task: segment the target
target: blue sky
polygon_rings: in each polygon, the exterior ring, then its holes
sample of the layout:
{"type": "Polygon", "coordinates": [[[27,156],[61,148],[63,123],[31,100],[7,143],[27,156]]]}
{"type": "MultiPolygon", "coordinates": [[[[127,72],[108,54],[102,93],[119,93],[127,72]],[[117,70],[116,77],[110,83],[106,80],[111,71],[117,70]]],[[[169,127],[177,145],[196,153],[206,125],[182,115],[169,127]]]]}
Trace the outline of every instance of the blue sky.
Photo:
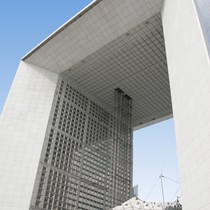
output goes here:
{"type": "MultiPolygon", "coordinates": [[[[92,1],[90,0],[67,0],[69,1],[57,0],[35,0],[30,1],[22,0],[16,1],[6,0],[2,0],[0,8],[0,23],[1,27],[0,40],[0,112],[1,112],[7,96],[10,87],[14,78],[20,59],[29,51],[84,7],[92,1]]],[[[159,201],[161,200],[160,182],[159,181],[152,192],[151,190],[162,171],[165,176],[173,179],[178,180],[178,174],[176,157],[175,138],[173,121],[172,119],[134,132],[134,184],[139,184],[139,197],[144,200],[159,201]]],[[[178,188],[177,184],[166,179],[164,179],[165,196],[167,201],[171,200],[178,188]]]]}
{"type": "MultiPolygon", "coordinates": [[[[139,197],[145,200],[158,201],[162,200],[161,193],[161,189],[160,180],[155,184],[157,180],[162,172],[165,177],[178,181],[179,181],[178,169],[177,168],[176,147],[174,125],[173,118],[162,122],[142,129],[134,132],[134,185],[138,183],[139,189],[139,197]],[[154,185],[155,186],[153,190],[152,189],[154,185]]],[[[163,179],[164,188],[165,194],[165,200],[170,201],[176,197],[176,193],[180,185],[168,179],[163,179]]],[[[177,195],[181,195],[179,190],[177,195]]]]}

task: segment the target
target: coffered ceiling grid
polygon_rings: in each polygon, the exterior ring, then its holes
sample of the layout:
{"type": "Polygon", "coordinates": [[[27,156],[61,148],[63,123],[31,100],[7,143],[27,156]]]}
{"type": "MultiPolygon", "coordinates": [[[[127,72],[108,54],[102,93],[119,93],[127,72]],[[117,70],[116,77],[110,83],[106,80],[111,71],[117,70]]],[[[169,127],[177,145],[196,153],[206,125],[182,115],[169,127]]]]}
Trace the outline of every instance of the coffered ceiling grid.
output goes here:
{"type": "Polygon", "coordinates": [[[152,120],[168,115],[172,113],[170,93],[168,78],[167,67],[161,19],[161,14],[158,13],[122,35],[76,64],[64,72],[62,76],[96,98],[99,103],[105,108],[110,111],[113,109],[113,93],[115,88],[119,87],[133,99],[133,125],[136,126],[142,123],[146,123],[152,120]]]}
{"type": "Polygon", "coordinates": [[[96,51],[107,44],[145,20],[154,15],[161,10],[162,4],[162,0],[100,0],[96,0],[91,9],[80,13],[75,17],[75,21],[71,20],[43,42],[22,59],[29,63],[54,72],[61,73],[70,67],[96,51]]]}

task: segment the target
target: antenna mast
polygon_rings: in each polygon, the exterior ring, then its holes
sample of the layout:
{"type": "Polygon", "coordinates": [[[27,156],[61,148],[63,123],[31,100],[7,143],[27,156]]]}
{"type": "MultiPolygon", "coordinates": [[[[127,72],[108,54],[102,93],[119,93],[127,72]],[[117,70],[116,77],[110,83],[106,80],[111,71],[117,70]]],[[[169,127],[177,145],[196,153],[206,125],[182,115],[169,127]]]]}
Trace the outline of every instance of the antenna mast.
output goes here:
{"type": "Polygon", "coordinates": [[[162,178],[164,177],[162,174],[162,172],[160,176],[161,182],[162,195],[163,203],[163,210],[165,210],[165,204],[164,195],[163,182],[162,178]]]}

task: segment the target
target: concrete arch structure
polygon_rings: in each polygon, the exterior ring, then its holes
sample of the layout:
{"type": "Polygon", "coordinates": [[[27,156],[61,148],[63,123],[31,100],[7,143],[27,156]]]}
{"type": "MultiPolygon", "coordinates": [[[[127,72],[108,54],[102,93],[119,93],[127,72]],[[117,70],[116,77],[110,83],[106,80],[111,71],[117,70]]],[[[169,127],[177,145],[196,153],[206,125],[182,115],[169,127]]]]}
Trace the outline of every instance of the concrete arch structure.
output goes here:
{"type": "Polygon", "coordinates": [[[129,129],[138,129],[174,116],[183,208],[187,210],[210,210],[210,204],[210,128],[210,65],[208,49],[208,41],[205,28],[208,21],[203,25],[197,3],[192,0],[178,0],[174,1],[166,0],[96,0],[22,58],[21,62],[1,116],[0,127],[1,144],[0,151],[0,207],[5,210],[42,209],[107,209],[119,204],[131,195],[132,179],[132,134],[129,129]],[[126,95],[132,98],[132,119],[130,123],[123,110],[129,106],[127,102],[122,102],[116,116],[120,116],[121,122],[115,121],[114,100],[114,91],[117,87],[125,92],[119,96],[121,101],[125,101],[126,95]],[[127,157],[126,168],[122,163],[127,157]],[[84,198],[84,192],[88,192],[88,198],[84,198]],[[92,174],[88,170],[88,166],[92,167],[92,174]],[[98,196],[94,197],[96,191],[98,196]]]}

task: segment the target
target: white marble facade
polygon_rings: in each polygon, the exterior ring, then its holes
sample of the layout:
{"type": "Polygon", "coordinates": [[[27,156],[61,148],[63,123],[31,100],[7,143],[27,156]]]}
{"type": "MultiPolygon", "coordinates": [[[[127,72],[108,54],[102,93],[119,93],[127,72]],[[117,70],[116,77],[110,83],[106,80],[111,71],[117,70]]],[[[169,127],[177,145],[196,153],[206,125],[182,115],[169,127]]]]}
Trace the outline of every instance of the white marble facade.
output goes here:
{"type": "Polygon", "coordinates": [[[25,56],[21,62],[3,110],[0,123],[0,209],[7,210],[24,210],[29,208],[36,175],[51,109],[59,75],[64,74],[70,82],[78,82],[77,86],[85,91],[89,88],[95,92],[91,97],[97,100],[103,105],[103,95],[107,97],[104,101],[105,108],[112,107],[109,102],[110,92],[103,91],[101,84],[108,84],[107,89],[121,88],[134,99],[133,105],[141,109],[134,112],[140,117],[136,117],[134,129],[146,126],[169,117],[173,114],[175,124],[183,210],[210,210],[210,204],[210,76],[208,12],[209,0],[163,0],[114,0],[97,0],[79,15],[56,33],[39,47],[25,56]],[[115,72],[116,67],[114,59],[122,71],[126,64],[126,71],[123,78],[123,73],[115,72]],[[91,79],[92,83],[85,83],[84,75],[91,79]],[[167,112],[158,112],[164,107],[168,107],[167,112]],[[207,5],[203,14],[200,5],[207,5]],[[100,91],[95,91],[98,87],[105,94],[100,96],[100,91]],[[155,44],[163,50],[156,51],[155,44]],[[107,75],[103,77],[103,72],[107,72],[112,69],[107,75]],[[135,62],[130,62],[135,56],[140,59],[134,59],[135,62]],[[145,113],[143,122],[140,116],[145,113]],[[107,57],[103,61],[103,52],[107,57]],[[152,110],[156,117],[151,115],[152,110]],[[134,105],[139,100],[138,106],[134,105]],[[100,74],[96,74],[99,68],[100,74]],[[94,69],[95,64],[99,66],[94,69]],[[78,79],[83,77],[83,81],[78,79]],[[137,80],[142,82],[137,84],[137,80]]]}
{"type": "Polygon", "coordinates": [[[53,99],[58,77],[58,75],[49,71],[21,62],[9,94],[1,116],[0,127],[1,144],[0,149],[0,209],[9,210],[21,210],[30,208],[29,207],[33,188],[42,147],[53,99]]]}
{"type": "Polygon", "coordinates": [[[182,202],[184,210],[195,210],[199,209],[206,210],[210,210],[210,108],[210,62],[207,47],[197,12],[196,6],[192,0],[186,0],[166,1],[164,5],[162,14],[167,58],[172,101],[174,119],[177,145],[177,151],[181,188],[182,202]]]}

